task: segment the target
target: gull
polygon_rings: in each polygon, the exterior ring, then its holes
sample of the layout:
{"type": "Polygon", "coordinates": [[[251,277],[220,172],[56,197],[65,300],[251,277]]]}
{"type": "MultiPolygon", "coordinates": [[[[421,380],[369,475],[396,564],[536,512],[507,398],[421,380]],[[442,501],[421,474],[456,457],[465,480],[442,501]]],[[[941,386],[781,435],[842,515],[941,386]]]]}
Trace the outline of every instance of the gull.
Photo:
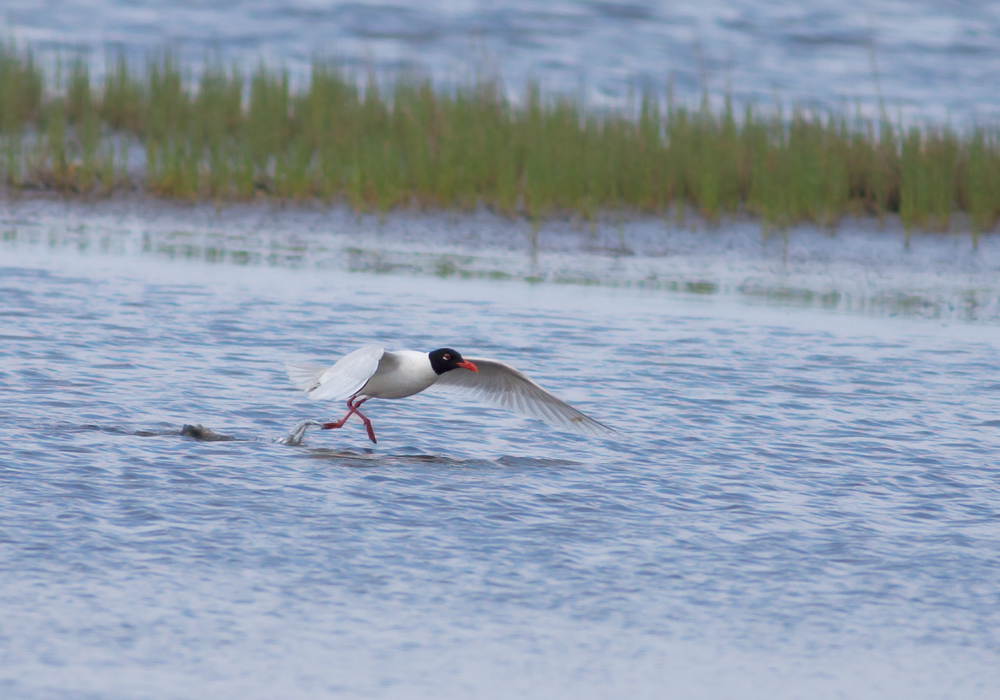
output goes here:
{"type": "Polygon", "coordinates": [[[371,420],[358,409],[369,399],[401,399],[434,388],[466,396],[561,427],[596,436],[609,436],[617,434],[613,429],[587,416],[542,388],[517,369],[496,360],[477,358],[464,359],[459,352],[450,348],[442,348],[428,352],[405,350],[386,351],[382,346],[371,345],[360,348],[346,355],[329,367],[289,362],[286,366],[290,379],[313,400],[346,401],[348,412],[339,421],[329,422],[306,421],[281,442],[299,445],[307,427],[317,425],[325,429],[340,429],[353,414],[362,420],[371,442],[377,443],[371,420]]]}

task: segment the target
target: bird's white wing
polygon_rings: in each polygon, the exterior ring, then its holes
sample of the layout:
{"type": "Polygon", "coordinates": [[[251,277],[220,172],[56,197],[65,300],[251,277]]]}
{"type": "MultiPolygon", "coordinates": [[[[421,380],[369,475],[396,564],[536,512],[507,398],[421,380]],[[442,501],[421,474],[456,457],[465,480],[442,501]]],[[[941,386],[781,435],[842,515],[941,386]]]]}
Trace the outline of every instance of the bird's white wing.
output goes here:
{"type": "Polygon", "coordinates": [[[293,383],[300,389],[306,391],[312,400],[346,400],[362,388],[375,372],[384,353],[384,348],[380,346],[366,346],[344,356],[331,367],[321,367],[312,365],[289,363],[286,368],[293,383]]]}
{"type": "Polygon", "coordinates": [[[492,360],[476,358],[464,358],[476,365],[478,372],[461,369],[452,370],[442,374],[432,388],[465,395],[505,409],[559,426],[594,435],[605,436],[616,435],[617,431],[590,418],[540,387],[525,375],[511,366],[492,360]]]}

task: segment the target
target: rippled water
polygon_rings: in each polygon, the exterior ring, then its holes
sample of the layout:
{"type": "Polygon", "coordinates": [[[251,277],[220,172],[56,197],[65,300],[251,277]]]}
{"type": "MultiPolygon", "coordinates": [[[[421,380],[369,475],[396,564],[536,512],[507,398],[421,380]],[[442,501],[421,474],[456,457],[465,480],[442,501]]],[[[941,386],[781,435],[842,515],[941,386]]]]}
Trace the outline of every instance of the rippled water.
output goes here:
{"type": "Polygon", "coordinates": [[[1000,5],[986,0],[876,0],[817,0],[777,3],[754,0],[666,3],[649,0],[567,2],[436,0],[422,3],[295,0],[230,0],[212,3],[151,0],[141,3],[104,0],[72,3],[32,0],[6,0],[4,17],[12,35],[37,47],[46,60],[88,49],[98,68],[109,48],[145,56],[152,46],[173,45],[195,64],[214,54],[252,67],[263,57],[303,75],[315,53],[336,57],[348,66],[393,68],[416,63],[444,82],[470,78],[470,61],[485,67],[498,65],[510,88],[520,92],[529,77],[539,78],[548,89],[587,94],[592,101],[618,103],[628,96],[631,85],[647,82],[664,89],[671,74],[679,96],[697,99],[706,80],[712,94],[732,93],[737,99],[771,103],[775,95],[786,101],[816,101],[836,109],[860,99],[870,116],[877,115],[878,91],[869,48],[874,45],[881,93],[895,116],[957,120],[964,124],[1000,115],[995,76],[1000,74],[1000,5]]]}
{"type": "MultiPolygon", "coordinates": [[[[612,243],[575,251],[517,245],[464,238],[459,223],[428,242],[412,231],[435,220],[348,223],[323,246],[308,214],[233,214],[231,227],[192,224],[213,215],[172,210],[113,218],[105,208],[20,205],[7,210],[0,258],[0,691],[11,698],[380,697],[990,698],[1000,689],[1000,490],[998,486],[1000,333],[995,317],[789,303],[723,286],[715,292],[625,285],[629,269],[652,255],[609,255],[612,243]],[[561,396],[625,433],[620,441],[577,437],[485,407],[431,395],[371,407],[380,445],[372,447],[360,425],[309,434],[302,448],[275,444],[299,419],[339,415],[340,407],[312,404],[288,385],[284,360],[327,359],[369,342],[412,348],[452,347],[512,362],[561,396]],[[442,275],[429,266],[352,266],[352,249],[433,256],[454,245],[455,271],[442,275]],[[559,283],[552,270],[587,268],[618,283],[559,283]],[[183,424],[200,424],[236,439],[207,443],[179,435],[183,424]],[[197,240],[189,249],[160,247],[167,240],[197,240]]],[[[886,270],[894,290],[935,275],[941,288],[992,270],[991,252],[942,254],[930,237],[886,270]]],[[[785,274],[813,280],[815,258],[796,258],[793,238],[785,274]]],[[[830,268],[861,276],[859,237],[830,268]]],[[[691,252],[674,260],[692,280],[705,273],[691,252]]],[[[596,234],[638,248],[638,229],[596,234]]],[[[751,264],[771,275],[781,255],[764,252],[751,264]]]]}

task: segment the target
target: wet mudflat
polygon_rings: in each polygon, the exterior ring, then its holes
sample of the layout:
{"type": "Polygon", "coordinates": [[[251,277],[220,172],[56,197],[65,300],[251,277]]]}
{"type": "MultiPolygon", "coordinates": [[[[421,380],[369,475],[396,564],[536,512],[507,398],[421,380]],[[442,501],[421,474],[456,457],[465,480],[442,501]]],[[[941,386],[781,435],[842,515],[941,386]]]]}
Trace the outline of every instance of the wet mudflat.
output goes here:
{"type": "Polygon", "coordinates": [[[908,253],[860,232],[792,239],[783,253],[735,227],[669,238],[639,224],[598,232],[541,232],[536,241],[487,217],[473,225],[429,219],[354,220],[341,214],[179,210],[113,215],[113,209],[35,203],[8,207],[0,251],[0,601],[0,688],[10,697],[466,697],[664,697],[992,697],[1000,685],[998,403],[1000,361],[991,238],[975,254],[958,238],[917,239],[908,253]],[[586,439],[442,394],[371,406],[380,445],[370,445],[360,424],[310,434],[301,448],[274,443],[301,419],[339,417],[340,407],[311,404],[284,377],[284,360],[327,360],[368,342],[427,349],[444,345],[509,361],[576,406],[625,433],[622,440],[586,439]],[[235,440],[209,442],[180,434],[184,424],[199,424],[235,440]]]}

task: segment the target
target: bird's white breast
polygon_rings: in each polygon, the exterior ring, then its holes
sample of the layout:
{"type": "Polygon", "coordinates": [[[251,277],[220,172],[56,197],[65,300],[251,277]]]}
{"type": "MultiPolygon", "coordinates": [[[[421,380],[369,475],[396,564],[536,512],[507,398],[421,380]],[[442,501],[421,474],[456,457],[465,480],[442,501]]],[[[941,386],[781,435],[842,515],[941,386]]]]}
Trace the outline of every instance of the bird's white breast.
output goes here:
{"type": "Polygon", "coordinates": [[[404,351],[385,352],[376,371],[358,393],[359,396],[386,399],[399,399],[419,393],[435,383],[438,377],[431,366],[427,353],[404,351]]]}

